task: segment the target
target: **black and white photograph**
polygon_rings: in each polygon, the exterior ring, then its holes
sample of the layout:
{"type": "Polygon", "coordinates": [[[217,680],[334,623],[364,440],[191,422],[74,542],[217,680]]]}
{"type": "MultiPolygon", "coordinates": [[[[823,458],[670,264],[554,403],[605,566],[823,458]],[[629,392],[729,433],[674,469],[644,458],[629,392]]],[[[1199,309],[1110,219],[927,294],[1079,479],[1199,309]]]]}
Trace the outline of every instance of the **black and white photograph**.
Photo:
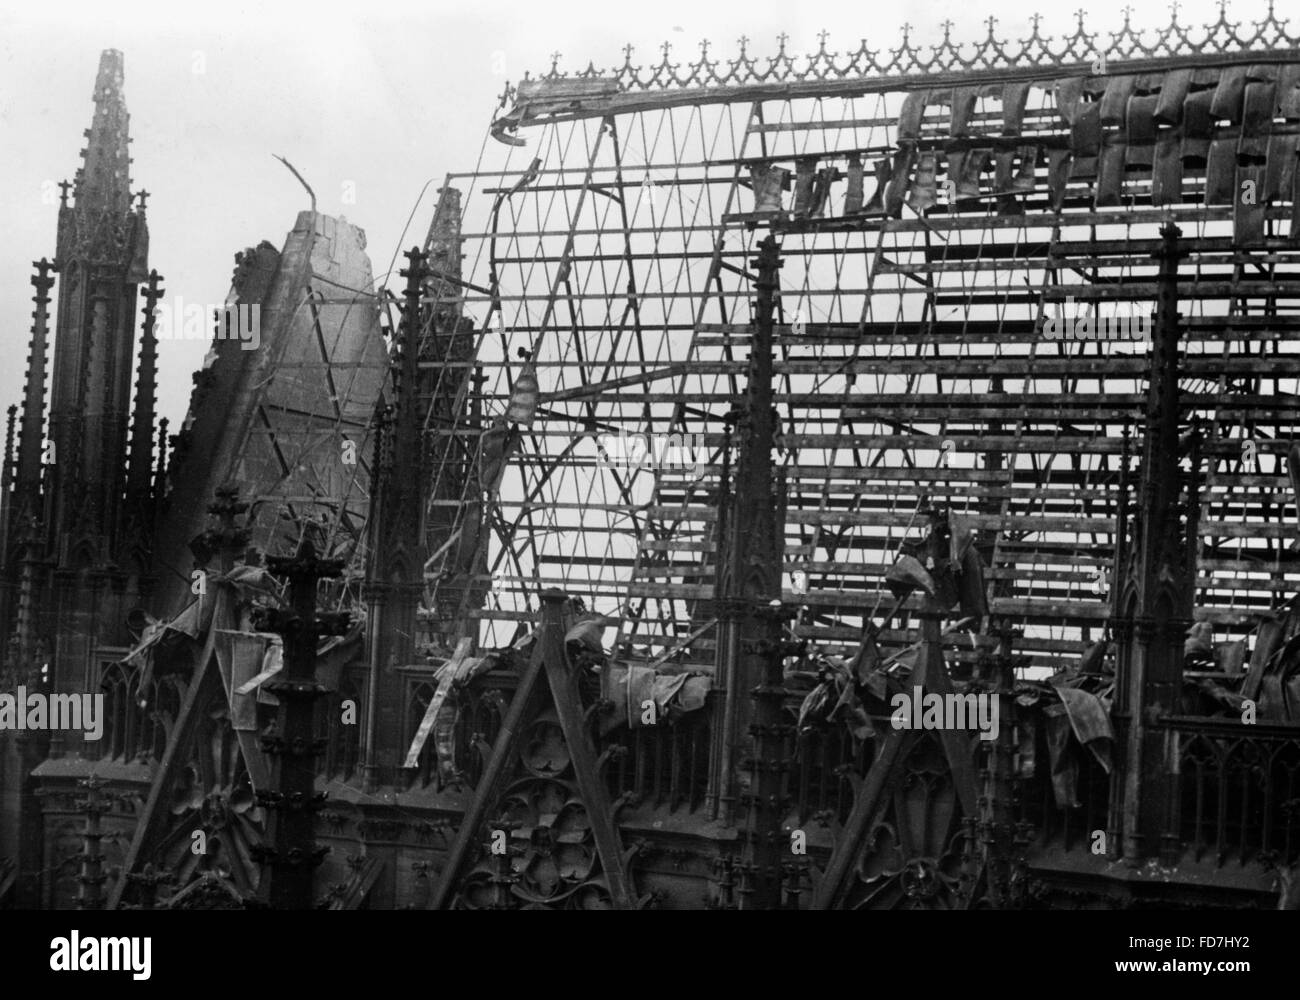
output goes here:
{"type": "MultiPolygon", "coordinates": [[[[232,957],[279,932],[405,934],[455,949],[469,910],[634,910],[670,928],[559,918],[548,934],[750,935],[723,950],[763,951],[744,919],[659,917],[663,911],[1005,911],[1002,943],[1036,952],[1095,925],[1111,935],[1058,973],[1085,983],[1208,980],[1221,990],[1282,962],[1300,883],[1300,12],[1275,0],[1030,7],[1010,0],[908,4],[549,0],[186,5],[5,0],[0,6],[0,345],[4,440],[0,490],[0,927],[35,927],[27,968],[162,984],[163,934],[213,933],[232,957]],[[273,916],[281,911],[438,911],[408,917],[273,916]],[[160,911],[244,911],[221,920],[160,911]]],[[[844,939],[942,965],[943,939],[997,938],[988,917],[863,914],[831,922],[844,939]]],[[[782,916],[785,941],[830,931],[782,916]]]]}

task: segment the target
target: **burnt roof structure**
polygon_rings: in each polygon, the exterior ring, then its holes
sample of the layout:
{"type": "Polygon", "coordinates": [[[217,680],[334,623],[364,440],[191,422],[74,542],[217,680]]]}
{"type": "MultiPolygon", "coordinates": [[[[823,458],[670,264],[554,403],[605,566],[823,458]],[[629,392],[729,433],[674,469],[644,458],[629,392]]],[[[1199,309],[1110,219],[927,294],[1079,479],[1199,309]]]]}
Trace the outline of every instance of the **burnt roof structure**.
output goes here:
{"type": "MultiPolygon", "coordinates": [[[[550,588],[574,598],[570,649],[585,663],[604,628],[617,630],[591,711],[626,757],[610,766],[623,836],[663,828],[699,838],[712,905],[847,907],[1013,905],[1259,899],[1298,844],[1290,802],[1297,751],[1287,688],[1299,567],[1293,474],[1300,389],[1297,146],[1300,135],[1300,41],[1270,7],[1260,22],[1205,25],[1089,32],[1081,14],[1070,36],[1000,40],[918,43],[908,28],[897,48],[814,51],[755,59],[743,37],[737,58],[645,63],[544,74],[505,91],[480,168],[446,178],[465,205],[454,231],[442,226],[439,303],[478,333],[470,357],[439,352],[439,321],[426,317],[428,398],[463,401],[449,413],[429,410],[426,525],[425,632],[475,635],[486,648],[518,647],[550,588]],[[892,732],[876,713],[910,683],[928,695],[985,692],[1015,724],[991,751],[945,733],[892,732]],[[704,710],[662,727],[635,716],[685,679],[705,683],[704,710]],[[772,849],[791,829],[818,840],[811,870],[772,849]],[[1166,884],[1111,872],[1118,857],[1135,873],[1158,859],[1166,884]],[[1067,887],[1083,862],[1088,888],[1067,887]],[[452,545],[476,537],[472,560],[452,545]]],[[[544,876],[522,844],[513,870],[471,846],[492,836],[537,837],[523,801],[570,794],[584,749],[572,741],[556,773],[530,757],[557,716],[535,715],[519,769],[507,770],[519,722],[512,702],[432,900],[438,906],[572,905],[597,875],[544,876]]],[[[460,751],[427,748],[447,684],[413,679],[429,709],[408,719],[411,759],[431,760],[427,791],[442,789],[460,751]]],[[[643,887],[661,875],[652,859],[632,881],[643,887]]]]}
{"type": "MultiPolygon", "coordinates": [[[[149,481],[156,331],[146,325],[130,455],[124,417],[114,423],[121,504],[145,560],[191,547],[205,583],[177,615],[177,594],[128,652],[113,612],[92,603],[104,566],[59,566],[92,637],[53,630],[55,685],[75,687],[74,662],[97,661],[118,709],[104,751],[15,740],[13,772],[38,778],[44,805],[8,786],[2,836],[19,836],[18,866],[0,865],[17,898],[69,902],[71,885],[40,886],[36,863],[91,763],[148,797],[139,816],[101,815],[117,790],[88,786],[79,899],[116,906],[238,906],[258,895],[275,906],[458,908],[961,908],[1272,905],[1300,871],[1300,551],[1296,504],[1300,483],[1300,41],[1269,5],[1261,22],[1137,29],[1044,36],[1015,40],[919,43],[907,27],[897,48],[791,52],[734,58],[635,65],[529,78],[503,93],[478,170],[447,176],[425,242],[406,251],[400,290],[374,290],[359,229],[303,212],[281,255],[265,244],[241,258],[234,299],[266,307],[268,352],[216,343],[167,469],[149,481]],[[105,893],[99,846],[111,825],[132,830],[120,877],[105,893]],[[144,728],[142,699],[167,731],[144,728]],[[218,520],[198,536],[202,502],[218,520]],[[200,831],[219,847],[194,853],[200,831]]],[[[12,677],[39,674],[38,633],[52,618],[38,518],[21,518],[6,533],[12,677]]],[[[50,264],[41,263],[20,457],[7,479],[9,509],[69,507],[47,489],[27,432],[43,415],[50,264]]],[[[106,280],[146,280],[125,251],[106,280]]],[[[91,330],[111,313],[93,297],[91,330]]]]}
{"type": "MultiPolygon", "coordinates": [[[[899,46],[809,53],[756,59],[744,38],[737,58],[676,64],[667,45],[659,63],[563,74],[558,67],[507,92],[492,131],[508,143],[476,173],[447,178],[465,191],[459,307],[484,330],[476,353],[485,419],[504,411],[527,350],[541,387],[537,414],[501,493],[501,522],[489,558],[496,596],[481,613],[489,637],[506,637],[526,607],[512,584],[564,586],[620,622],[620,642],[655,655],[709,619],[725,417],[743,386],[755,242],[771,231],[781,240],[775,398],[787,495],[785,572],[805,574],[806,593],[786,581],[785,598],[808,606],[799,634],[825,642],[855,642],[864,612],[879,606],[884,576],[923,499],[948,507],[975,528],[988,563],[990,612],[1025,627],[1022,651],[1047,670],[1081,653],[1113,612],[1115,549],[1126,502],[1123,467],[1139,460],[1161,224],[1182,227],[1178,421],[1203,433],[1195,602],[1198,616],[1239,637],[1299,583],[1284,457],[1296,430],[1298,277],[1288,255],[1297,237],[1293,190],[1300,111],[1295,39],[1270,8],[1262,21],[1140,31],[1088,32],[1081,17],[1072,35],[1002,41],[994,33],[976,44],[920,45],[906,28],[899,46]],[[629,462],[601,448],[640,434],[670,461],[629,462]],[[704,474],[674,451],[680,441],[704,443],[704,474]]],[[[710,664],[710,635],[691,641],[692,662],[710,664]]]]}

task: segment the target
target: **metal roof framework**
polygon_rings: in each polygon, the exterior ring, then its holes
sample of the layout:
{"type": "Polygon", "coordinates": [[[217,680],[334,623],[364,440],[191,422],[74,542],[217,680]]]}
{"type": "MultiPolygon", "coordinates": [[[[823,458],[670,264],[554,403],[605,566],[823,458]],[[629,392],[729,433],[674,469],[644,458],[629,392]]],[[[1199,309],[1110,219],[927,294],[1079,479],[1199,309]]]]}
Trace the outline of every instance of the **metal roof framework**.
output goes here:
{"type": "MultiPolygon", "coordinates": [[[[782,48],[763,73],[742,47],[740,61],[689,65],[618,69],[521,83],[482,169],[446,181],[465,190],[460,307],[481,332],[472,362],[485,378],[471,394],[485,420],[505,412],[526,350],[536,365],[541,405],[495,501],[489,557],[492,590],[478,615],[485,643],[502,646],[534,611],[537,590],[560,585],[617,624],[624,654],[650,660],[690,639],[678,663],[712,670],[710,617],[718,492],[731,446],[725,418],[743,391],[757,240],[776,231],[782,259],[776,370],[786,488],[786,600],[806,607],[796,630],[831,647],[855,642],[865,614],[880,606],[885,574],[900,543],[923,530],[916,510],[924,497],[965,518],[986,550],[990,611],[1026,629],[1020,648],[1040,668],[1077,655],[1110,615],[1123,463],[1140,455],[1148,345],[1140,341],[1048,338],[1046,321],[1123,316],[1139,321],[1153,300],[1159,225],[1173,219],[1184,232],[1182,418],[1203,433],[1197,609],[1225,638],[1248,636],[1258,616],[1298,590],[1295,511],[1284,463],[1300,422],[1300,295],[1294,167],[1300,120],[1300,44],[1271,12],[1252,31],[1221,20],[1199,35],[1176,26],[1141,35],[1124,22],[1099,61],[1098,38],[1083,29],[1058,43],[1034,34],[1020,45],[955,46],[948,37],[923,61],[907,35],[888,61],[822,51],[796,66],[782,48]],[[1241,203],[1221,202],[1221,176],[1184,147],[1176,185],[1160,174],[1158,142],[1200,136],[1182,114],[1143,132],[1162,96],[1241,86],[1239,110],[1212,120],[1206,146],[1232,141],[1236,180],[1257,178],[1263,189],[1248,234],[1241,203]],[[764,170],[790,172],[780,211],[757,211],[764,170]],[[883,162],[880,211],[850,188],[883,162]],[[1267,120],[1250,119],[1249,87],[1269,85],[1267,120]],[[1101,113],[1094,163],[1076,123],[1101,113]]],[[[899,618],[882,635],[886,646],[912,642],[915,622],[899,618]]],[[[428,432],[474,438],[470,423],[428,432]]],[[[457,505],[435,481],[430,504],[457,505]]]]}

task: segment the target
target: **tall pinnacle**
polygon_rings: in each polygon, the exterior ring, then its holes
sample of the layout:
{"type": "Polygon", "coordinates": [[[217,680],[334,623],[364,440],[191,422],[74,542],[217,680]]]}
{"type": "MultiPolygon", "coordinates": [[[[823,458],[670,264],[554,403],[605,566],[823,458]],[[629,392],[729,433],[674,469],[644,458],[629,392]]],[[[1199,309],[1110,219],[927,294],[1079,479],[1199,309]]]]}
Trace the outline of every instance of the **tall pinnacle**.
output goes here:
{"type": "Polygon", "coordinates": [[[144,322],[140,346],[128,468],[127,491],[129,507],[149,497],[152,491],[157,374],[157,340],[154,329],[156,304],[164,292],[159,286],[161,278],[154,269],[150,274],[145,291],[144,322]]]}
{"type": "Polygon", "coordinates": [[[95,207],[120,215],[128,209],[130,202],[128,115],[123,94],[124,65],[121,51],[109,49],[101,54],[93,98],[95,107],[91,128],[85,132],[88,142],[82,154],[83,164],[76,176],[74,192],[78,208],[91,201],[95,207]]]}
{"type": "MultiPolygon", "coordinates": [[[[120,534],[128,460],[128,435],[138,284],[148,279],[148,233],[143,206],[134,206],[130,188],[129,119],[123,94],[123,55],[115,49],[101,53],[93,97],[94,111],[73,188],[73,200],[60,205],[55,270],[70,280],[61,281],[50,380],[49,436],[54,448],[50,475],[53,502],[48,530],[59,541],[59,560],[76,548],[109,558],[120,534]]],[[[137,483],[148,478],[137,473],[137,483]]]]}
{"type": "Polygon", "coordinates": [[[43,259],[33,265],[37,272],[30,280],[36,291],[33,301],[36,305],[31,331],[30,351],[27,361],[26,376],[15,477],[17,488],[17,506],[24,515],[38,514],[45,430],[45,408],[49,335],[49,317],[50,291],[54,284],[49,260],[43,259]]]}
{"type": "Polygon", "coordinates": [[[60,209],[56,265],[61,268],[75,257],[84,263],[126,268],[128,281],[139,282],[145,280],[148,239],[142,203],[138,212],[132,212],[129,142],[129,119],[123,90],[124,64],[122,52],[111,49],[102,51],[93,95],[94,109],[91,126],[83,132],[86,142],[72,187],[73,203],[64,200],[60,209]]]}

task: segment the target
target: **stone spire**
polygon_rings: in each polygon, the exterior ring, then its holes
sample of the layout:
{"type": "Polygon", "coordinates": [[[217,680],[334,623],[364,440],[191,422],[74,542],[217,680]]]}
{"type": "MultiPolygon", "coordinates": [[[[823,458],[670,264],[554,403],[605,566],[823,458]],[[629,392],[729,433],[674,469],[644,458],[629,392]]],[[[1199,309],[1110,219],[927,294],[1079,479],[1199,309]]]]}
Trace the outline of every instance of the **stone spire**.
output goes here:
{"type": "Polygon", "coordinates": [[[93,97],[95,109],[91,128],[86,131],[87,144],[82,153],[83,164],[75,176],[74,193],[77,205],[90,204],[101,210],[120,216],[129,208],[129,119],[123,94],[124,68],[122,52],[116,50],[105,50],[101,55],[93,97]]]}
{"type": "Polygon", "coordinates": [[[136,309],[136,285],[147,278],[148,236],[143,207],[134,209],[130,190],[129,121],[122,90],[123,61],[121,52],[108,49],[102,54],[95,85],[93,118],[74,183],[72,205],[65,200],[60,208],[55,269],[61,277],[51,380],[50,439],[54,443],[50,536],[59,540],[58,562],[65,564],[103,561],[121,532],[136,309]]]}
{"type": "Polygon", "coordinates": [[[20,519],[40,515],[41,484],[45,423],[44,411],[48,373],[50,292],[55,279],[49,274],[53,266],[46,258],[33,264],[37,271],[30,281],[36,291],[24,393],[21,415],[19,443],[14,476],[15,486],[14,509],[20,519]]]}
{"type": "Polygon", "coordinates": [[[427,321],[422,301],[428,272],[428,255],[415,246],[405,254],[409,266],[398,273],[406,279],[401,323],[396,335],[396,357],[392,368],[394,412],[381,414],[371,506],[369,557],[365,590],[368,609],[368,653],[372,717],[367,729],[363,768],[366,789],[372,790],[395,779],[400,750],[400,700],[395,687],[394,665],[412,662],[418,653],[416,639],[425,560],[423,508],[427,469],[420,386],[420,348],[427,321]]]}
{"type": "Polygon", "coordinates": [[[128,504],[133,505],[149,497],[152,491],[157,380],[158,345],[155,333],[155,308],[164,291],[160,286],[161,276],[154,270],[150,272],[145,292],[144,320],[137,373],[135,397],[131,429],[131,439],[127,483],[128,504]]]}
{"type": "Polygon", "coordinates": [[[1182,410],[1179,388],[1181,323],[1178,308],[1178,267],[1184,252],[1180,244],[1181,231],[1171,223],[1162,228],[1150,367],[1146,396],[1139,489],[1130,542],[1124,547],[1127,561],[1115,630],[1118,650],[1116,688],[1120,710],[1129,716],[1123,811],[1123,849],[1125,860],[1134,865],[1160,851],[1170,865],[1176,852],[1176,834],[1167,828],[1168,800],[1172,792],[1165,755],[1166,732],[1149,725],[1152,716],[1177,712],[1183,672],[1184,633],[1192,623],[1195,582],[1195,535],[1199,442],[1195,428],[1190,436],[1192,464],[1191,475],[1183,475],[1179,432],[1182,410]],[[1179,503],[1186,485],[1186,502],[1179,503]]]}

